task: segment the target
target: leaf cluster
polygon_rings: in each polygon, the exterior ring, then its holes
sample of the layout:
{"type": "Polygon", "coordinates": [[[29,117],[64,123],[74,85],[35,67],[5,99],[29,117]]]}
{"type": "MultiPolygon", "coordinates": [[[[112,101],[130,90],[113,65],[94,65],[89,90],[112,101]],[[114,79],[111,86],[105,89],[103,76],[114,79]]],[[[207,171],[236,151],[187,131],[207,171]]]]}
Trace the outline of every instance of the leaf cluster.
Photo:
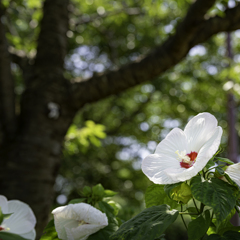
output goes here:
{"type": "Polygon", "coordinates": [[[234,164],[228,159],[214,156],[200,173],[189,181],[168,185],[159,185],[155,184],[148,187],[145,195],[146,209],[122,225],[117,232],[112,235],[111,239],[116,240],[132,239],[141,240],[147,239],[152,240],[158,239],[171,224],[176,220],[177,216],[180,216],[185,224],[189,240],[198,240],[203,239],[207,240],[218,239],[224,239],[228,240],[235,239],[239,239],[240,235],[240,227],[236,227],[231,224],[230,220],[237,210],[238,212],[240,192],[239,186],[224,172],[225,166],[224,164],[215,165],[215,162],[219,161],[223,163],[234,164]],[[184,219],[184,215],[189,215],[192,219],[187,225],[184,219]],[[191,199],[195,207],[188,207],[188,203],[191,199]],[[214,168],[216,172],[211,172],[214,168]],[[225,181],[222,180],[224,176],[225,181]]]}

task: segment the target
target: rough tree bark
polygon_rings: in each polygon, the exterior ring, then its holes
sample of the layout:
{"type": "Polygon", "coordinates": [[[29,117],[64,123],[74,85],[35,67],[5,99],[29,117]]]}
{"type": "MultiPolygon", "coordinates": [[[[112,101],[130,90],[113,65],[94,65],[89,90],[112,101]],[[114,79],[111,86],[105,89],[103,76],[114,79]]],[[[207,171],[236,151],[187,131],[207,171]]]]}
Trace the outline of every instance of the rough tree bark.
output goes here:
{"type": "MultiPolygon", "coordinates": [[[[222,31],[231,31],[240,28],[240,6],[227,10],[224,18],[216,17],[205,19],[205,14],[214,4],[215,0],[197,0],[190,8],[184,20],[178,27],[175,34],[167,39],[162,45],[158,47],[142,60],[132,63],[117,70],[76,83],[71,83],[63,77],[64,65],[63,65],[67,47],[68,14],[67,10],[68,0],[46,0],[43,9],[44,14],[41,24],[41,30],[38,41],[37,55],[34,63],[30,69],[20,66],[27,71],[31,71],[31,74],[23,74],[26,86],[21,101],[21,112],[19,116],[14,115],[14,97],[10,71],[10,55],[6,52],[7,44],[4,33],[4,27],[0,20],[0,85],[1,89],[0,104],[0,132],[3,140],[0,144],[0,187],[1,193],[11,199],[19,199],[31,205],[37,217],[37,231],[39,236],[47,222],[52,202],[53,187],[60,163],[61,147],[65,134],[77,111],[86,103],[98,100],[159,76],[162,73],[182,60],[193,46],[205,41],[215,34],[222,31]]],[[[24,63],[19,57],[13,57],[12,61],[24,63]]]]}

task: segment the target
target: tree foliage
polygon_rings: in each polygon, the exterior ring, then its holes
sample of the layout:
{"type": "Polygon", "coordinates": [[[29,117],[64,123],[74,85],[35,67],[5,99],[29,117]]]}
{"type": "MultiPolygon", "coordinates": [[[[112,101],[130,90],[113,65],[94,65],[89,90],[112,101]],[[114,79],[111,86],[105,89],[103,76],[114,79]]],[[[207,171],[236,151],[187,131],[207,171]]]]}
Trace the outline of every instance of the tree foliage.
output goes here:
{"type": "MultiPolygon", "coordinates": [[[[19,163],[24,169],[27,164],[31,167],[37,169],[42,159],[46,159],[43,165],[48,165],[52,176],[45,181],[53,184],[58,167],[58,160],[62,151],[60,172],[55,183],[55,197],[64,196],[71,198],[76,197],[85,185],[94,185],[100,181],[105,188],[120,192],[122,203],[131,206],[123,215],[126,219],[143,206],[144,192],[150,183],[140,170],[141,159],[155,149],[157,143],[174,127],[184,127],[190,116],[206,111],[214,114],[224,130],[223,149],[227,147],[227,94],[234,93],[238,109],[240,93],[239,65],[240,59],[239,30],[240,24],[239,1],[175,0],[129,0],[121,1],[89,0],[53,1],[21,0],[19,1],[2,1],[1,18],[5,33],[0,36],[1,40],[6,37],[8,47],[1,42],[0,52],[7,49],[11,57],[11,69],[13,80],[15,115],[4,111],[4,92],[8,93],[1,79],[1,119],[0,140],[4,162],[10,162],[18,156],[27,159],[23,164],[21,159],[19,163]],[[231,34],[234,59],[226,58],[226,31],[235,31],[231,34]],[[35,154],[25,153],[24,140],[28,147],[33,143],[33,148],[39,158],[35,159],[35,154]],[[40,156],[39,149],[50,150],[40,156]],[[63,149],[57,146],[64,140],[63,149]],[[44,144],[46,139],[51,139],[51,143],[44,144]],[[5,154],[6,145],[10,150],[5,154]],[[18,152],[11,155],[12,149],[18,152]]],[[[2,176],[16,175],[12,168],[13,164],[2,168],[2,176]]],[[[19,197],[26,201],[28,190],[19,197]]],[[[5,69],[4,61],[0,61],[0,70],[5,69]]],[[[240,125],[236,124],[237,130],[240,134],[240,125]]],[[[18,193],[7,193],[12,197],[18,193]]]]}

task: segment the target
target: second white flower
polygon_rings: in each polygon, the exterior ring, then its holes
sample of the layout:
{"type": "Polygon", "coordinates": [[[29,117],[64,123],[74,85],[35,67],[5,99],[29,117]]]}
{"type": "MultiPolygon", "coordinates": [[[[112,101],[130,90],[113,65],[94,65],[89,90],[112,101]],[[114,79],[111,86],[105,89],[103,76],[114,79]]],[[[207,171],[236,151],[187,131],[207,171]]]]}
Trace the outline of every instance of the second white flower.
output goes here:
{"type": "Polygon", "coordinates": [[[53,210],[55,227],[59,238],[65,240],[85,240],[92,234],[107,226],[108,224],[108,220],[105,213],[103,213],[97,209],[88,204],[84,203],[80,203],[76,204],[70,204],[66,206],[59,207],[53,210]]]}

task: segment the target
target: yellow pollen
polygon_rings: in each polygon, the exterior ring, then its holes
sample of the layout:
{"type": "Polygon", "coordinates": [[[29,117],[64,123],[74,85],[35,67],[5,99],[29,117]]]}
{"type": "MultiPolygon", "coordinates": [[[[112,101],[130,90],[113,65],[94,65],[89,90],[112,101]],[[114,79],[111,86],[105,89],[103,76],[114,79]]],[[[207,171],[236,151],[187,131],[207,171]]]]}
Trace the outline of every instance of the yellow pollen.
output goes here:
{"type": "Polygon", "coordinates": [[[79,226],[86,224],[86,222],[82,220],[81,221],[77,221],[79,222],[78,225],[79,226]]]}
{"type": "Polygon", "coordinates": [[[178,149],[175,153],[178,155],[178,160],[188,164],[192,163],[191,162],[191,161],[190,157],[186,155],[186,151],[181,151],[180,154],[178,149]]]}

